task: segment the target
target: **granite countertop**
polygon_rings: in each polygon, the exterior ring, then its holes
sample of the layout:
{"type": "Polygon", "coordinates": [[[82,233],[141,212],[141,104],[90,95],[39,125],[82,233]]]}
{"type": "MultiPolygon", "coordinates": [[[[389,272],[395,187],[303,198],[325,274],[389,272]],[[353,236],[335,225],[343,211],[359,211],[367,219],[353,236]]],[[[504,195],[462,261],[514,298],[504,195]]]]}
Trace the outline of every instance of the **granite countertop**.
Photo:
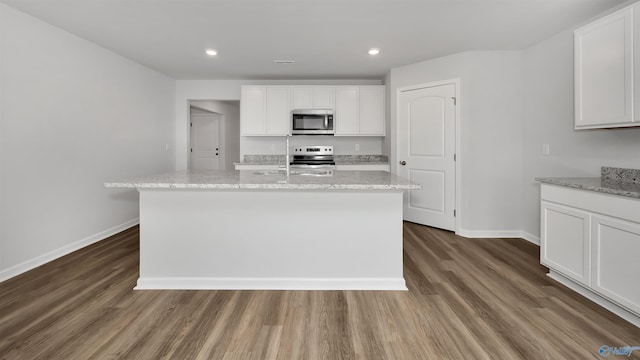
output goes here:
{"type": "Polygon", "coordinates": [[[543,178],[534,179],[542,183],[569,187],[578,189],[591,191],[640,199],[640,170],[608,167],[602,167],[600,177],[564,178],[557,177],[543,178]]]}
{"type": "Polygon", "coordinates": [[[385,171],[333,171],[331,176],[318,176],[300,175],[292,171],[291,175],[287,176],[284,171],[247,171],[225,170],[186,170],[133,179],[126,181],[105,183],[105,187],[116,188],[161,189],[242,189],[255,190],[268,189],[303,190],[412,190],[421,189],[421,185],[413,183],[408,180],[385,171]]]}
{"type": "MultiPolygon", "coordinates": [[[[388,157],[383,155],[335,155],[334,157],[336,165],[389,165],[388,157]]],[[[234,163],[234,165],[285,165],[285,155],[244,155],[244,161],[239,163],[234,163]]]]}

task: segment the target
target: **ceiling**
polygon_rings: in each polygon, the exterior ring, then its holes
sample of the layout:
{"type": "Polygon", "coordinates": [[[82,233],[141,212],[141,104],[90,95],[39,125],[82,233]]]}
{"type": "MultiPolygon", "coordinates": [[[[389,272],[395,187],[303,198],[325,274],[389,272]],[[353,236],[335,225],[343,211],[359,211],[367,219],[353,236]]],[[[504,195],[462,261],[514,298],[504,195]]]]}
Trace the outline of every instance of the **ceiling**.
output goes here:
{"type": "Polygon", "coordinates": [[[2,2],[176,79],[380,79],[392,68],[468,50],[511,50],[522,49],[620,4],[626,0],[0,0],[2,2]],[[205,48],[215,48],[219,53],[215,58],[204,55],[205,48]],[[380,54],[374,57],[367,54],[368,48],[381,48],[380,54]],[[287,65],[275,64],[273,60],[295,60],[294,64],[287,65]]]}

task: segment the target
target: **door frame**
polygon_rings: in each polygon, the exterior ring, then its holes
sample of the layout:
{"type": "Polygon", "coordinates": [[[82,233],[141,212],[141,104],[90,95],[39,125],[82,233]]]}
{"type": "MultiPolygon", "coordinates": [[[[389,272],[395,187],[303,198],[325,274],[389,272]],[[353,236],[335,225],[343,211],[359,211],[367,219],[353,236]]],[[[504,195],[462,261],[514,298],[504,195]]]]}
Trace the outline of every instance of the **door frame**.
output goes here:
{"type": "MultiPolygon", "coordinates": [[[[397,88],[396,93],[395,105],[396,109],[395,114],[396,120],[395,124],[396,142],[396,146],[394,150],[397,156],[400,143],[400,133],[399,129],[400,111],[400,101],[401,93],[407,91],[452,84],[455,86],[456,107],[455,122],[455,152],[456,156],[455,167],[455,188],[454,192],[455,200],[455,208],[456,212],[454,233],[458,234],[460,227],[462,217],[464,213],[461,205],[462,203],[461,199],[462,195],[461,188],[461,164],[463,160],[462,154],[460,117],[462,105],[460,88],[461,84],[460,78],[444,80],[399,87],[397,88]]],[[[395,173],[397,173],[397,164],[394,164],[392,169],[396,169],[395,173]]]]}
{"type": "Polygon", "coordinates": [[[192,116],[198,116],[191,114],[191,107],[197,108],[197,109],[209,112],[211,115],[201,115],[204,116],[219,116],[218,132],[219,148],[221,149],[220,153],[221,155],[219,158],[219,170],[226,170],[226,164],[225,157],[226,159],[225,136],[225,115],[220,113],[215,112],[198,106],[192,105],[189,100],[187,108],[187,169],[191,169],[191,124],[192,116]]]}

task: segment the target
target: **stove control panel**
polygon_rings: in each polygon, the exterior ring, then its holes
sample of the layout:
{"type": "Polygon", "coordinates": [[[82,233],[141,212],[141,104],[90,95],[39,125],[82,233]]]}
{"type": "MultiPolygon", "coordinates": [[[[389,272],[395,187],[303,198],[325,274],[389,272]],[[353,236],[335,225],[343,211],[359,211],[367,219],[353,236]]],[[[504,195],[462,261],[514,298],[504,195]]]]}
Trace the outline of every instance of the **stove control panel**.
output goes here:
{"type": "Polygon", "coordinates": [[[293,148],[293,155],[333,155],[333,146],[329,146],[325,145],[321,146],[313,145],[308,145],[304,146],[298,146],[293,148]]]}

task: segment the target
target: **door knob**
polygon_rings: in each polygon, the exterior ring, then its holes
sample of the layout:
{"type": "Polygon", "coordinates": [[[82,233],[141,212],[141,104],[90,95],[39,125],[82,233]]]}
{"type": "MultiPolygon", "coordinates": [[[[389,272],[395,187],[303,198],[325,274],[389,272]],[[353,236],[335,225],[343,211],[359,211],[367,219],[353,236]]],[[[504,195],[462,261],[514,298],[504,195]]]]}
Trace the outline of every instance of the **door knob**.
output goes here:
{"type": "Polygon", "coordinates": [[[401,166],[402,164],[403,166],[406,165],[406,161],[403,160],[399,162],[401,166]]]}

